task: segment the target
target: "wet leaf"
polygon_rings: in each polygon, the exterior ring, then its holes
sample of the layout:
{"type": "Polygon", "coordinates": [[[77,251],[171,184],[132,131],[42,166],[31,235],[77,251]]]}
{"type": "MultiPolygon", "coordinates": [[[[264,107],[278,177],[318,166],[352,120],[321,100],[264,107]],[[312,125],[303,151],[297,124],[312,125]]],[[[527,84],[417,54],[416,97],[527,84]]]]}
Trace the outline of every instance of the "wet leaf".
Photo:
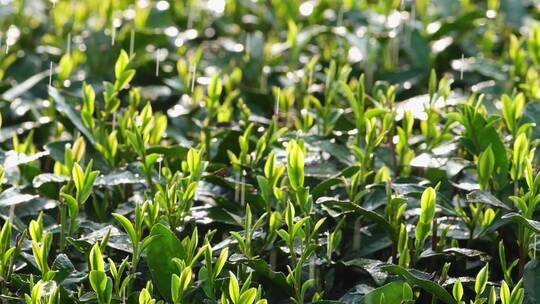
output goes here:
{"type": "Polygon", "coordinates": [[[400,303],[403,299],[403,282],[392,282],[376,289],[371,291],[361,298],[360,302],[354,302],[359,304],[382,303],[400,303]]]}
{"type": "Polygon", "coordinates": [[[477,250],[466,248],[460,248],[455,247],[451,248],[446,248],[440,252],[434,252],[430,249],[424,251],[420,254],[420,258],[427,258],[439,256],[455,257],[458,256],[470,258],[476,258],[482,261],[487,261],[491,259],[491,258],[487,253],[477,250]]]}
{"type": "Polygon", "coordinates": [[[37,195],[27,194],[21,192],[21,189],[14,187],[12,187],[0,193],[0,207],[6,207],[13,206],[30,201],[38,197],[37,195]]]}
{"type": "Polygon", "coordinates": [[[363,270],[369,274],[374,280],[378,285],[382,285],[386,280],[388,276],[387,272],[382,271],[381,266],[386,264],[381,261],[372,259],[362,258],[358,258],[341,262],[346,266],[350,266],[359,268],[363,270]]]}
{"type": "Polygon", "coordinates": [[[505,220],[509,220],[516,223],[520,225],[523,225],[529,229],[532,230],[537,233],[540,233],[540,222],[533,220],[527,219],[520,214],[516,213],[509,213],[504,215],[501,219],[505,220]]]}
{"type": "Polygon", "coordinates": [[[467,200],[471,202],[487,204],[488,205],[500,208],[507,210],[512,210],[509,206],[502,202],[489,192],[481,190],[476,190],[467,194],[467,200]]]}
{"type": "Polygon", "coordinates": [[[43,173],[34,177],[32,184],[34,188],[38,188],[47,183],[64,183],[69,181],[71,179],[67,176],[49,173],[43,173]]]}
{"type": "Polygon", "coordinates": [[[381,215],[375,212],[346,201],[336,201],[335,199],[331,198],[322,197],[317,200],[316,204],[321,204],[332,210],[337,211],[337,213],[334,213],[334,216],[350,213],[355,213],[358,215],[364,216],[370,220],[375,222],[388,232],[391,236],[395,235],[394,227],[381,215]]]}
{"type": "Polygon", "coordinates": [[[67,103],[65,99],[58,90],[53,87],[49,88],[49,92],[52,98],[54,99],[57,110],[68,118],[71,123],[79,130],[92,145],[96,145],[94,139],[90,131],[83,123],[81,119],[80,115],[72,106],[67,103]]]}
{"type": "Polygon", "coordinates": [[[2,94],[1,98],[8,101],[12,101],[16,98],[20,96],[28,91],[33,87],[49,76],[49,72],[50,71],[46,70],[26,79],[26,80],[6,91],[2,94]]]}
{"type": "Polygon", "coordinates": [[[540,290],[538,287],[538,283],[540,279],[540,264],[538,259],[533,259],[526,264],[524,269],[523,280],[523,286],[525,293],[526,302],[531,303],[538,303],[540,300],[540,290]]]}
{"type": "Polygon", "coordinates": [[[171,297],[171,278],[172,274],[176,273],[177,265],[173,262],[173,258],[184,258],[184,249],[181,243],[171,230],[159,222],[152,229],[150,235],[154,237],[147,250],[147,263],[152,277],[156,283],[156,287],[161,295],[170,301],[171,297]]]}
{"type": "Polygon", "coordinates": [[[438,299],[448,304],[456,304],[456,302],[452,296],[442,287],[438,284],[434,282],[408,270],[400,266],[394,265],[388,265],[383,267],[383,271],[384,270],[402,277],[408,282],[412,285],[421,287],[423,289],[429,292],[438,299]]]}
{"type": "Polygon", "coordinates": [[[360,284],[355,286],[349,290],[339,299],[339,303],[354,304],[360,303],[360,300],[367,294],[375,290],[376,289],[372,287],[365,284],[360,284]]]}
{"type": "Polygon", "coordinates": [[[145,184],[146,182],[145,178],[137,173],[134,173],[128,170],[124,169],[119,169],[111,172],[105,175],[98,176],[95,181],[94,186],[106,187],[110,187],[119,185],[132,184],[145,184]]]}

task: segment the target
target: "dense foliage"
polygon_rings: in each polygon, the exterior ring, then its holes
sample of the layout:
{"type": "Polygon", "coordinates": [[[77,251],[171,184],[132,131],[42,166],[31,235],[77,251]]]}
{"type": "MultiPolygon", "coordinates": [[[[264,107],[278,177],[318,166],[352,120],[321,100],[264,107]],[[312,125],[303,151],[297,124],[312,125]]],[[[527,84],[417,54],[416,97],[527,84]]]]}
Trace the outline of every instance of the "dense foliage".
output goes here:
{"type": "Polygon", "coordinates": [[[534,150],[540,139],[540,51],[540,6],[537,1],[398,0],[230,0],[136,1],[0,0],[0,298],[3,303],[57,304],[62,303],[228,303],[237,304],[290,303],[500,303],[505,304],[540,303],[540,257],[536,256],[540,197],[539,155],[534,150]]]}

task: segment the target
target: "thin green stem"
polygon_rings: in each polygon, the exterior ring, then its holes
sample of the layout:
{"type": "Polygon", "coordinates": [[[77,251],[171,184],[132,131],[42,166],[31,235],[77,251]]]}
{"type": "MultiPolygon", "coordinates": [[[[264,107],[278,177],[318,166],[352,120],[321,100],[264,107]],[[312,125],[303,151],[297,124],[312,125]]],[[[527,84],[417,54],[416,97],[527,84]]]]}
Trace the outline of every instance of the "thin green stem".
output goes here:
{"type": "Polygon", "coordinates": [[[64,251],[65,247],[66,239],[66,233],[67,215],[67,211],[65,203],[61,202],[59,206],[60,218],[60,242],[59,240],[60,251],[64,251]]]}

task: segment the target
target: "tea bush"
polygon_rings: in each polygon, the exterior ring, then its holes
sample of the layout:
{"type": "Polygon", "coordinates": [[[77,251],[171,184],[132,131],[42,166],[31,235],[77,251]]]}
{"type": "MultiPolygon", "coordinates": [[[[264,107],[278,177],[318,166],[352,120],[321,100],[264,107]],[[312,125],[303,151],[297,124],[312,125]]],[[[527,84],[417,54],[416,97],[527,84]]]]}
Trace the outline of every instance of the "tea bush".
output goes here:
{"type": "Polygon", "coordinates": [[[386,303],[507,304],[540,303],[540,258],[536,255],[540,225],[540,159],[536,150],[540,136],[540,4],[536,1],[362,0],[228,0],[136,1],[0,0],[0,298],[3,303],[55,304],[66,303],[224,303],[238,304],[289,303],[386,303]]]}

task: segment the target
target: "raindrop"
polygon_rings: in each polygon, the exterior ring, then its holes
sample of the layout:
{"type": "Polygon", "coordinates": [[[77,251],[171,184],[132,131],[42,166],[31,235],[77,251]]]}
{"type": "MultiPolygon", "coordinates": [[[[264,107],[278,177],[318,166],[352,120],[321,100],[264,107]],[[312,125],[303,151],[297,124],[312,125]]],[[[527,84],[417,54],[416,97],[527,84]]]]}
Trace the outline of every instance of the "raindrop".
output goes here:
{"type": "Polygon", "coordinates": [[[131,20],[135,19],[136,15],[136,10],[130,8],[126,10],[125,10],[123,15],[126,20],[131,20]]]}
{"type": "Polygon", "coordinates": [[[161,49],[158,48],[156,51],[156,66],[155,75],[156,77],[159,76],[159,66],[161,53],[161,49]]]}
{"type": "Polygon", "coordinates": [[[209,0],[207,3],[207,9],[211,11],[217,15],[222,15],[225,9],[225,0],[209,0]]]}
{"type": "Polygon", "coordinates": [[[171,73],[174,69],[174,66],[169,64],[165,64],[162,66],[162,70],[167,73],[171,73]]]}
{"type": "Polygon", "coordinates": [[[497,12],[494,10],[488,10],[486,13],[486,17],[490,19],[492,19],[496,17],[497,16],[497,12]]]}
{"type": "Polygon", "coordinates": [[[6,55],[9,51],[9,47],[15,44],[18,39],[20,36],[20,31],[17,26],[11,25],[8,30],[6,34],[6,55]]]}
{"type": "Polygon", "coordinates": [[[179,35],[178,34],[177,38],[176,38],[174,43],[176,47],[181,47],[184,43],[184,39],[179,35]]]}
{"type": "Polygon", "coordinates": [[[116,36],[116,29],[120,27],[122,24],[122,22],[120,18],[114,18],[112,22],[112,35],[111,39],[112,39],[111,45],[114,45],[116,36]]]}
{"type": "Polygon", "coordinates": [[[356,46],[352,46],[349,50],[348,53],[348,60],[355,63],[361,61],[364,57],[364,56],[361,50],[356,46]]]}
{"type": "Polygon", "coordinates": [[[130,44],[129,53],[130,59],[133,56],[134,52],[135,33],[134,29],[132,27],[130,34],[130,44]]]}
{"type": "Polygon", "coordinates": [[[50,64],[49,73],[49,81],[48,85],[50,89],[52,87],[52,83],[53,69],[53,63],[51,60],[50,64]]]}
{"type": "Polygon", "coordinates": [[[240,178],[240,173],[238,172],[236,172],[234,180],[235,180],[235,192],[234,199],[237,203],[239,201],[240,193],[240,186],[238,182],[239,182],[240,178]]]}
{"type": "Polygon", "coordinates": [[[170,5],[168,1],[166,1],[162,0],[162,1],[157,2],[156,7],[159,11],[164,11],[168,9],[170,5]]]}
{"type": "Polygon", "coordinates": [[[396,11],[390,15],[387,20],[387,26],[390,28],[397,28],[401,23],[401,18],[402,18],[401,14],[397,11],[396,11]]]}
{"type": "Polygon", "coordinates": [[[244,206],[245,204],[245,182],[246,184],[245,178],[246,172],[244,171],[242,172],[241,187],[241,196],[240,194],[241,205],[244,206]]]}
{"type": "Polygon", "coordinates": [[[196,81],[200,84],[204,86],[209,85],[211,80],[211,78],[209,77],[199,77],[195,79],[197,80],[196,81]]]}
{"type": "Polygon", "coordinates": [[[311,15],[314,9],[314,6],[312,1],[306,1],[301,4],[299,8],[300,14],[304,16],[308,16],[311,15]]]}
{"type": "Polygon", "coordinates": [[[194,91],[194,87],[196,79],[196,73],[197,65],[195,64],[191,64],[190,67],[190,80],[191,82],[190,87],[190,91],[192,92],[194,91]]]}
{"type": "Polygon", "coordinates": [[[464,56],[463,52],[461,57],[460,72],[460,80],[464,79],[463,78],[464,66],[464,56]]]}
{"type": "Polygon", "coordinates": [[[71,41],[72,41],[71,37],[71,33],[68,33],[67,40],[66,51],[67,49],[66,53],[69,54],[71,53],[71,41]]]}
{"type": "Polygon", "coordinates": [[[212,27],[208,27],[210,28],[205,29],[204,33],[206,36],[206,37],[210,38],[214,36],[215,35],[215,31],[212,27]]]}
{"type": "Polygon", "coordinates": [[[246,38],[246,48],[245,46],[246,55],[248,55],[249,57],[251,50],[251,37],[250,33],[247,33],[246,38]]]}
{"type": "Polygon", "coordinates": [[[138,0],[137,2],[137,6],[141,7],[139,8],[144,8],[148,7],[149,3],[147,0],[138,0]]]}
{"type": "Polygon", "coordinates": [[[153,53],[156,49],[156,47],[154,45],[150,44],[146,46],[145,49],[148,53],[153,53]]]}
{"type": "Polygon", "coordinates": [[[437,21],[435,22],[431,22],[433,23],[428,24],[427,28],[427,32],[430,34],[433,34],[437,32],[440,28],[442,24],[441,22],[437,21]]]}
{"type": "Polygon", "coordinates": [[[44,282],[41,286],[42,292],[41,296],[46,298],[47,297],[51,296],[56,289],[57,287],[57,285],[55,281],[51,280],[52,281],[48,281],[44,282]]]}
{"type": "Polygon", "coordinates": [[[163,158],[161,155],[157,160],[159,168],[158,166],[158,180],[161,181],[161,171],[163,158]]]}
{"type": "Polygon", "coordinates": [[[174,26],[170,26],[166,28],[164,32],[167,36],[172,37],[173,37],[177,36],[179,32],[177,28],[174,26]]]}
{"type": "Polygon", "coordinates": [[[413,84],[409,81],[405,81],[403,85],[404,89],[408,90],[411,89],[412,85],[413,84]]]}
{"type": "Polygon", "coordinates": [[[192,40],[198,37],[198,33],[197,30],[193,29],[188,29],[190,30],[185,31],[185,35],[188,40],[192,40]]]}

